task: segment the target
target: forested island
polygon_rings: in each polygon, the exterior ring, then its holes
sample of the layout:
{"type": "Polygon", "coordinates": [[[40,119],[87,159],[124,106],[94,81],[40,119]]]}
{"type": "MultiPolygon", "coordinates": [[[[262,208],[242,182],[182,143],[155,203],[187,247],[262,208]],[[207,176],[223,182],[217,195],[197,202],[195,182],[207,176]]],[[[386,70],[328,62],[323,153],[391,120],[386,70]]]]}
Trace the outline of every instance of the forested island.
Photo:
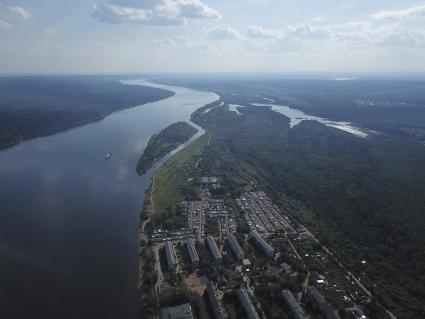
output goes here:
{"type": "Polygon", "coordinates": [[[30,76],[26,77],[0,77],[0,149],[8,147],[31,138],[49,135],[54,133],[102,119],[112,112],[163,99],[172,96],[173,92],[155,88],[122,84],[117,78],[97,76],[30,76]]]}
{"type": "Polygon", "coordinates": [[[184,77],[178,76],[164,78],[158,77],[155,81],[166,84],[171,84],[185,86],[197,89],[215,92],[230,103],[244,105],[252,103],[265,103],[279,105],[286,105],[304,111],[305,113],[337,121],[345,121],[352,122],[366,128],[419,141],[425,144],[425,98],[424,81],[420,79],[399,79],[388,77],[362,77],[350,80],[338,81],[334,79],[316,78],[307,79],[275,78],[269,76],[245,77],[230,76],[217,79],[193,75],[184,77]]]}
{"type": "Polygon", "coordinates": [[[159,133],[152,136],[149,141],[137,165],[137,173],[142,176],[154,163],[191,138],[198,130],[186,122],[177,122],[168,126],[159,133]]]}

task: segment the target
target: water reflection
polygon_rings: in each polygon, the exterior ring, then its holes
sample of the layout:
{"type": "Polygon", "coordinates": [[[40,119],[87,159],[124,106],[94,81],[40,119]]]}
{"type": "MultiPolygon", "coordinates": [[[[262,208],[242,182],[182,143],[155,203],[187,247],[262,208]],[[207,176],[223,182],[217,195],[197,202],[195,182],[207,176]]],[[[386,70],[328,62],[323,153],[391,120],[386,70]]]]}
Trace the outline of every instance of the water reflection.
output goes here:
{"type": "Polygon", "coordinates": [[[300,110],[292,108],[288,106],[278,105],[272,104],[252,103],[252,105],[261,106],[266,106],[271,107],[272,110],[284,115],[290,119],[290,126],[291,128],[306,120],[314,120],[323,124],[327,126],[335,128],[344,131],[362,138],[366,138],[368,135],[366,132],[355,126],[349,122],[336,121],[332,121],[327,119],[307,114],[300,110]]]}
{"type": "MultiPolygon", "coordinates": [[[[34,139],[0,152],[0,257],[13,261],[4,265],[0,278],[2,286],[0,306],[7,305],[11,308],[23,301],[23,296],[28,299],[28,304],[36,306],[30,311],[33,318],[134,318],[137,307],[137,291],[138,225],[140,207],[152,170],[140,178],[136,173],[137,162],[151,135],[175,121],[188,120],[194,110],[218,99],[216,94],[177,87],[153,84],[143,81],[127,81],[126,84],[155,86],[174,91],[175,95],[167,99],[112,114],[101,121],[43,138],[34,139]],[[110,160],[104,160],[107,153],[113,154],[110,160]],[[2,287],[9,287],[7,292],[2,292],[2,287]],[[37,278],[41,276],[42,280],[41,286],[37,278]]],[[[15,315],[21,310],[16,307],[15,315]]]]}

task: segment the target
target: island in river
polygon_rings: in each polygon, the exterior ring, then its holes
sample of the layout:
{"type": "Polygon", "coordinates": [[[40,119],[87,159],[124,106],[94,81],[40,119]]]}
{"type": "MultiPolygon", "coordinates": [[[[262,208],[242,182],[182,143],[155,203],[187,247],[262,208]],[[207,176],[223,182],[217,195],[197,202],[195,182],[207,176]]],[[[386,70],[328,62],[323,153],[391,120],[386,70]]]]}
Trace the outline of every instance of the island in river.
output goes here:
{"type": "Polygon", "coordinates": [[[147,170],[152,167],[153,164],[166,155],[191,138],[198,130],[194,127],[186,122],[180,121],[182,122],[177,122],[170,125],[164,129],[158,134],[154,134],[150,139],[145,149],[143,154],[138,163],[137,167],[137,171],[140,176],[146,173],[147,170]]]}

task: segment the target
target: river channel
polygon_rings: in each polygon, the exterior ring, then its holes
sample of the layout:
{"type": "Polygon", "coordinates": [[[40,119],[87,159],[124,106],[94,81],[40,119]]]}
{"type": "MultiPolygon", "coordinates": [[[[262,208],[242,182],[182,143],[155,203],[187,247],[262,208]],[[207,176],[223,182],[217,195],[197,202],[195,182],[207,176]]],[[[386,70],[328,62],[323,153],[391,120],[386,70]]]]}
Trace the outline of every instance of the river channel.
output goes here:
{"type": "Polygon", "coordinates": [[[46,137],[29,140],[0,152],[0,255],[2,259],[1,272],[3,289],[0,288],[1,305],[12,308],[19,302],[20,307],[11,312],[18,314],[25,313],[32,318],[109,318],[132,319],[136,316],[138,297],[136,288],[138,273],[138,233],[139,215],[144,193],[149,184],[153,169],[141,178],[136,174],[136,164],[150,137],[173,122],[190,119],[190,115],[198,108],[219,99],[216,94],[179,87],[155,84],[141,80],[123,82],[129,85],[142,85],[162,88],[175,92],[173,97],[111,114],[103,120],[46,137]],[[31,304],[39,304],[39,308],[25,309],[26,299],[31,304]],[[104,158],[107,153],[111,154],[110,160],[104,158]]]}

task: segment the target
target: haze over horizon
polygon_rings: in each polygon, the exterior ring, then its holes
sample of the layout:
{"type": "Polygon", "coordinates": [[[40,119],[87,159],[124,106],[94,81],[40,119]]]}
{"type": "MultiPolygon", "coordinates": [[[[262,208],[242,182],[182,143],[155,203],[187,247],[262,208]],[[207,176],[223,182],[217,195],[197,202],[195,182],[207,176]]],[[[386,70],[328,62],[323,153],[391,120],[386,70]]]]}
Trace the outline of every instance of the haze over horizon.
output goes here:
{"type": "Polygon", "coordinates": [[[425,0],[0,0],[0,318],[66,319],[237,319],[242,318],[273,319],[425,319],[425,0]]]}
{"type": "Polygon", "coordinates": [[[274,0],[93,0],[58,1],[50,0],[0,0],[0,69],[2,74],[19,73],[181,72],[344,72],[425,72],[425,3],[416,1],[350,1],[322,0],[314,2],[302,0],[295,3],[274,0]]]}

